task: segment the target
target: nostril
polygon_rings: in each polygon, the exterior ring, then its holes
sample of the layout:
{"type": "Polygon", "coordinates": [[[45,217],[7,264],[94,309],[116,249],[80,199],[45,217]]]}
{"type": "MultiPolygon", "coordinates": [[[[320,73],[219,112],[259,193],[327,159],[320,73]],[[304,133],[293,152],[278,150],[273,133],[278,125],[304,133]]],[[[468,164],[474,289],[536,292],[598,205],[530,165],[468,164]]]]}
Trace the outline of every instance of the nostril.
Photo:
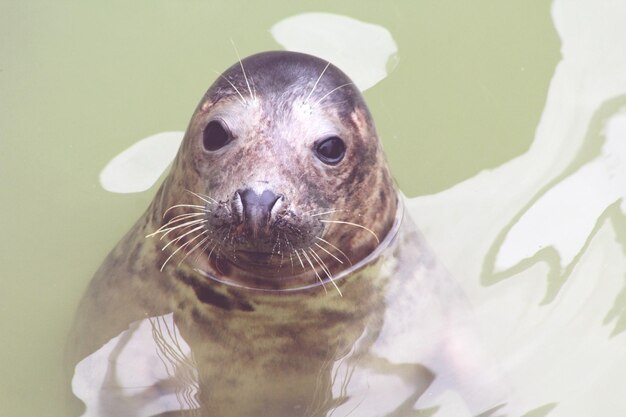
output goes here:
{"type": "Polygon", "coordinates": [[[236,191],[233,197],[231,204],[233,214],[238,217],[241,222],[258,225],[266,224],[273,219],[283,206],[284,200],[284,196],[280,194],[278,195],[269,190],[265,190],[259,195],[253,190],[248,188],[236,191]]]}
{"type": "Polygon", "coordinates": [[[232,214],[236,217],[239,222],[243,222],[244,212],[244,208],[240,192],[236,191],[231,201],[231,206],[232,214]]]}
{"type": "Polygon", "coordinates": [[[280,197],[269,190],[264,190],[259,199],[259,204],[264,213],[265,213],[269,216],[273,208],[280,197]]]}
{"type": "Polygon", "coordinates": [[[281,210],[284,206],[285,202],[285,198],[283,194],[279,194],[270,209],[270,221],[274,221],[276,219],[277,215],[281,210]]]}

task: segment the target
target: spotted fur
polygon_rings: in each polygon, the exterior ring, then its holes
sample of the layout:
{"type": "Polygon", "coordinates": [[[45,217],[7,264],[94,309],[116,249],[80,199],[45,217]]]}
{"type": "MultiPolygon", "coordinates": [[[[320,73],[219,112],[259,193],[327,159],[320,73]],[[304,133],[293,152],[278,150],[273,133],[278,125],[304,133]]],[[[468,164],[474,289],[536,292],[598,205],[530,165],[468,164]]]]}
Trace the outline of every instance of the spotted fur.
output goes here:
{"type": "Polygon", "coordinates": [[[383,324],[386,287],[391,277],[389,266],[381,273],[381,256],[368,260],[390,233],[398,217],[398,197],[369,111],[357,89],[339,69],[317,58],[298,53],[272,52],[251,56],[227,70],[204,95],[192,117],[183,142],[169,174],[148,209],[107,258],[89,286],[81,304],[71,342],[70,364],[75,364],[136,320],[172,312],[186,341],[192,346],[200,375],[202,403],[207,415],[232,416],[256,415],[291,416],[297,408],[309,406],[308,416],[324,415],[332,406],[330,364],[351,352],[357,339],[373,339],[383,324]],[[264,265],[253,265],[237,253],[236,221],[230,209],[235,191],[243,188],[268,189],[285,197],[284,207],[273,226],[288,238],[275,240],[281,246],[264,265]],[[346,144],[346,156],[338,165],[326,165],[314,155],[315,142],[330,135],[340,136],[346,144]],[[203,148],[203,130],[210,121],[220,119],[233,134],[229,144],[212,153],[203,148]],[[163,226],[187,213],[181,204],[198,205],[198,234],[183,235],[185,228],[169,230],[163,226]],[[188,257],[184,255],[206,237],[206,242],[188,257]],[[364,227],[356,227],[331,221],[350,222],[364,227]],[[331,287],[330,276],[339,277],[331,287]]]}

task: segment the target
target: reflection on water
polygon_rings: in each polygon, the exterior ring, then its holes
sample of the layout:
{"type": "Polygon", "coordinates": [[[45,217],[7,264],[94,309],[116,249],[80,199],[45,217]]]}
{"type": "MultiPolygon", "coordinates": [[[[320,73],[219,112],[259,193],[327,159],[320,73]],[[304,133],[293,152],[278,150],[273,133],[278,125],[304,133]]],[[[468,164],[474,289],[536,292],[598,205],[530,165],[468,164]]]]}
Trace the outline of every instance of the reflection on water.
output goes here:
{"type": "Polygon", "coordinates": [[[556,1],[551,12],[561,39],[563,57],[554,74],[543,114],[531,149],[525,154],[491,171],[484,172],[440,194],[414,199],[412,213],[420,219],[429,219],[425,226],[429,240],[456,276],[481,276],[486,287],[478,287],[477,282],[465,281],[464,288],[474,305],[483,338],[503,367],[519,404],[545,407],[538,415],[561,416],[620,415],[626,407],[622,388],[626,371],[626,284],[626,220],[625,213],[626,169],[626,57],[618,40],[626,38],[626,6],[617,2],[600,4],[587,1],[556,1]],[[463,239],[451,239],[451,230],[463,239]],[[466,244],[478,235],[482,241],[466,244]]]}
{"type": "Polygon", "coordinates": [[[611,101],[598,110],[591,123],[591,127],[582,146],[583,151],[563,172],[541,189],[501,232],[486,258],[484,276],[485,282],[494,282],[511,276],[535,260],[543,260],[550,265],[549,286],[545,302],[553,300],[572,272],[594,235],[607,218],[613,218],[617,228],[622,226],[626,205],[626,96],[611,101]]]}
{"type": "Polygon", "coordinates": [[[112,339],[76,366],[72,387],[74,394],[84,402],[86,407],[85,417],[108,416],[136,416],[140,417],[157,415],[168,411],[191,410],[199,408],[196,398],[198,391],[198,378],[196,366],[189,346],[181,335],[174,322],[172,314],[149,318],[139,322],[132,323],[128,329],[112,339]]]}

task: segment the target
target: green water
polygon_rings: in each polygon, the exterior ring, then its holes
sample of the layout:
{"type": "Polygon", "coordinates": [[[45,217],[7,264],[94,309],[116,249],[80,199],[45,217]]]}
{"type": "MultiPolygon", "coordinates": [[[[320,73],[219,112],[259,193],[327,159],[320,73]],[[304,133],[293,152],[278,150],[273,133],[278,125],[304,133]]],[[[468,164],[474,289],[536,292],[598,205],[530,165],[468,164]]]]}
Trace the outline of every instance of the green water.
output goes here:
{"type": "MultiPolygon", "coordinates": [[[[2,262],[0,284],[0,325],[3,335],[0,345],[0,416],[61,416],[64,392],[61,363],[63,344],[77,302],[103,257],[146,207],[155,190],[129,195],[107,193],[98,184],[98,173],[113,156],[143,137],[166,130],[184,130],[196,103],[216,74],[237,60],[229,39],[233,40],[242,56],[279,48],[268,29],[282,18],[309,11],[326,11],[385,26],[398,43],[398,64],[390,76],[365,93],[397,180],[407,195],[416,196],[440,192],[487,169],[494,168],[529,150],[546,101],[548,86],[560,57],[560,43],[551,18],[549,2],[480,0],[475,2],[431,1],[377,2],[275,1],[271,7],[249,2],[181,1],[88,2],[70,1],[1,1],[0,11],[0,189],[4,205],[0,219],[2,262]]],[[[469,237],[454,235],[455,242],[469,237]]]]}

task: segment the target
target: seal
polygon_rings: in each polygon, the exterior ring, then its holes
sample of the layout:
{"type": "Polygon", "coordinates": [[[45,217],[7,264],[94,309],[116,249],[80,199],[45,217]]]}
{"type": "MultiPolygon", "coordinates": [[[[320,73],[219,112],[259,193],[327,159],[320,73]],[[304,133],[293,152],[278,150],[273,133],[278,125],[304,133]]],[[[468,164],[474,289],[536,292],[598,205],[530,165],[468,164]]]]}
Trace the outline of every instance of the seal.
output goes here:
{"type": "MultiPolygon", "coordinates": [[[[186,406],[167,408],[168,415],[253,416],[325,416],[337,409],[365,409],[372,396],[367,387],[378,376],[384,401],[371,410],[388,407],[388,415],[410,409],[439,373],[424,364],[437,353],[451,321],[448,304],[460,298],[430,254],[418,231],[403,215],[403,204],[388,167],[372,117],[359,91],[344,73],[330,63],[309,55],[291,52],[268,52],[250,56],[226,70],[203,96],[192,117],[170,172],[144,215],[110,253],[94,277],[81,302],[69,345],[71,370],[116,339],[117,346],[104,362],[110,367],[133,338],[133,324],[150,318],[155,339],[162,345],[164,332],[153,325],[159,317],[172,317],[172,325],[191,350],[193,361],[169,360],[172,369],[191,363],[195,395],[185,397],[186,406]],[[388,378],[399,379],[402,390],[387,396],[388,378]]],[[[138,404],[120,411],[121,404],[129,404],[130,394],[111,395],[112,386],[123,388],[109,368],[107,401],[100,394],[99,407],[109,403],[108,414],[141,415],[138,404]]],[[[154,384],[151,398],[167,395],[163,380],[154,384]]],[[[181,350],[178,341],[169,343],[162,356],[181,350]]],[[[74,376],[74,392],[88,403],[79,382],[74,376]]],[[[175,392],[188,392],[189,383],[175,392]]]]}

